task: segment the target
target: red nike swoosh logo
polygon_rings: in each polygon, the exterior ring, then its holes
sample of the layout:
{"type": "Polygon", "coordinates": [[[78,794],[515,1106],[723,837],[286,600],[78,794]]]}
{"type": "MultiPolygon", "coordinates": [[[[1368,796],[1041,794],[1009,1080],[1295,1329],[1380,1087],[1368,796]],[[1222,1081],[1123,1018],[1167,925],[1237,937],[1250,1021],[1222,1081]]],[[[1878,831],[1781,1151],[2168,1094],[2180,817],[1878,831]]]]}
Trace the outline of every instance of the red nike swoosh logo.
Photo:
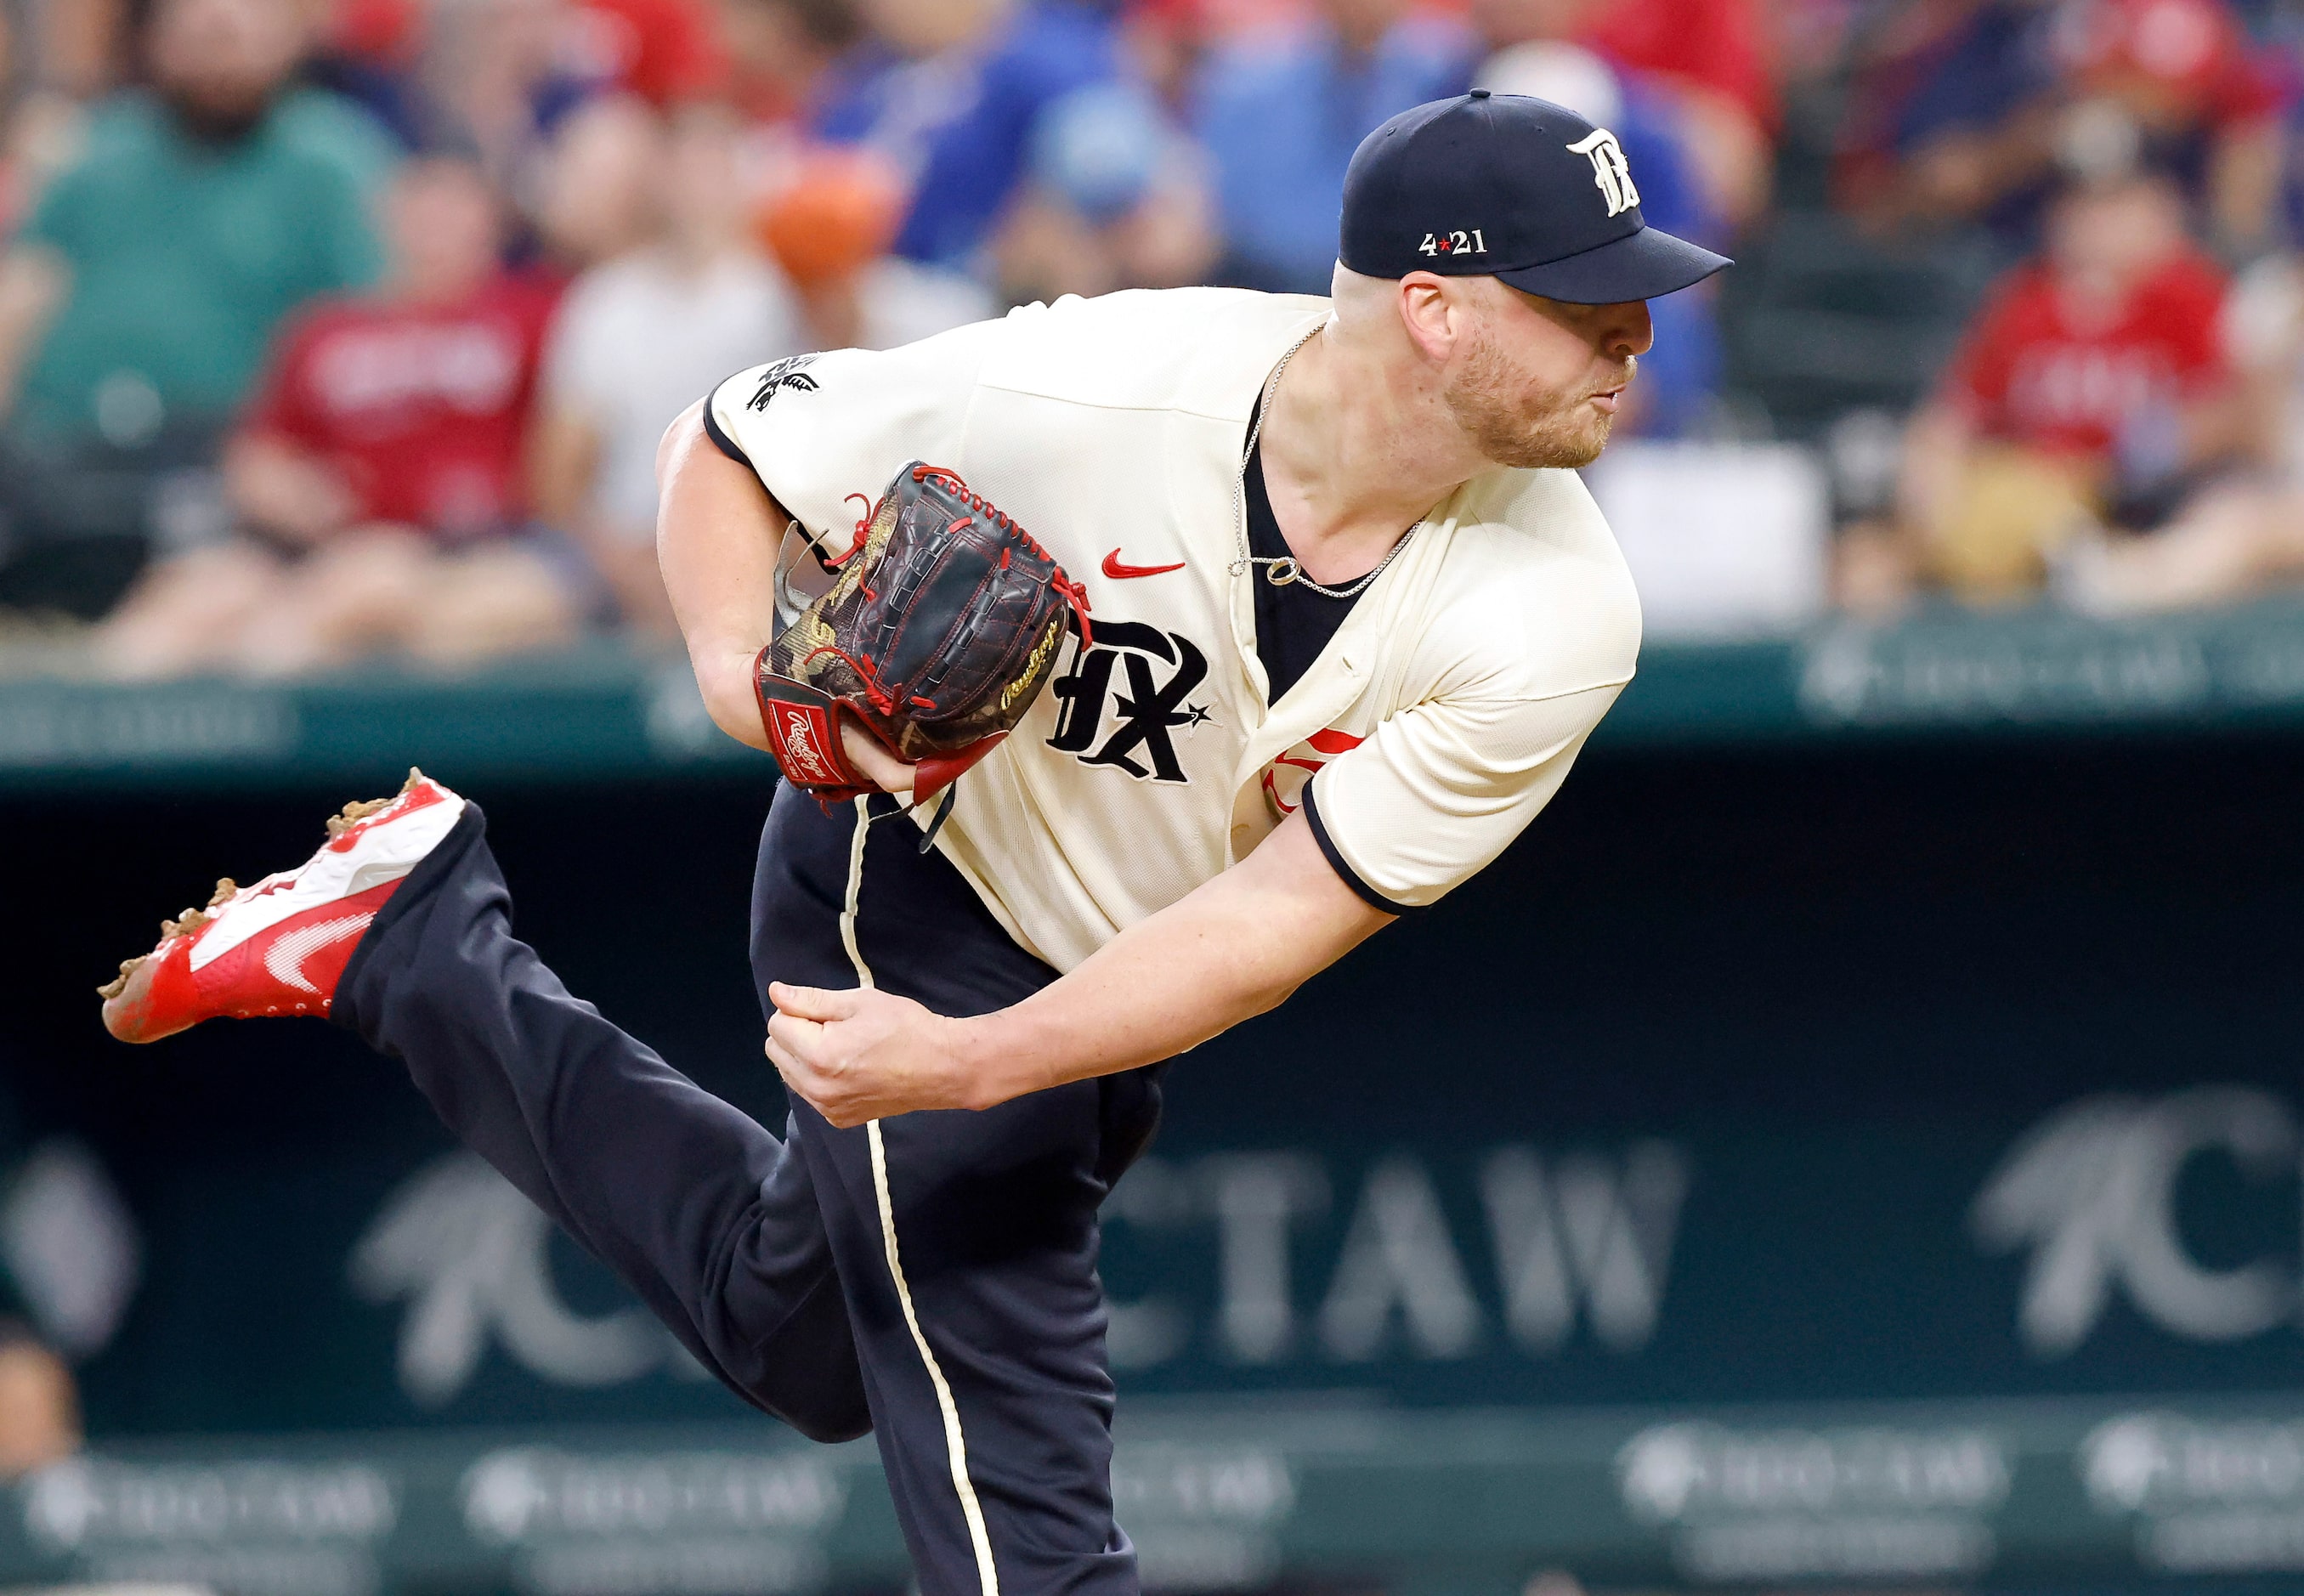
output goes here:
{"type": "Polygon", "coordinates": [[[1120,549],[1115,548],[1105,556],[1101,567],[1103,573],[1109,578],[1122,580],[1152,576],[1182,569],[1186,562],[1148,566],[1126,565],[1119,559],[1120,549]]]}

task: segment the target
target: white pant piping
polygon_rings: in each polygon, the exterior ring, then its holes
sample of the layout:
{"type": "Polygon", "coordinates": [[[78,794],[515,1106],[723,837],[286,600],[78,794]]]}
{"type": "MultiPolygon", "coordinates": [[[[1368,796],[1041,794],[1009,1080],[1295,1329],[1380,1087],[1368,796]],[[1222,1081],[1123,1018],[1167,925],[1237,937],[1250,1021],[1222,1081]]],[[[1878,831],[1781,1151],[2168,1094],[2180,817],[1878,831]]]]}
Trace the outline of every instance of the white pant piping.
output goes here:
{"type": "MultiPolygon", "coordinates": [[[[875,1191],[887,1264],[906,1323],[925,1365],[941,1412],[951,1474],[968,1529],[977,1563],[982,1596],[998,1596],[999,1585],[982,1511],[969,1473],[965,1439],[953,1393],[920,1325],[901,1261],[890,1192],[885,1149],[879,1121],[866,1124],[875,1191]]],[[[840,928],[843,943],[862,988],[875,984],[857,943],[856,926],[866,840],[870,821],[868,795],[855,799],[857,819],[851,846],[849,872],[840,928]]]]}

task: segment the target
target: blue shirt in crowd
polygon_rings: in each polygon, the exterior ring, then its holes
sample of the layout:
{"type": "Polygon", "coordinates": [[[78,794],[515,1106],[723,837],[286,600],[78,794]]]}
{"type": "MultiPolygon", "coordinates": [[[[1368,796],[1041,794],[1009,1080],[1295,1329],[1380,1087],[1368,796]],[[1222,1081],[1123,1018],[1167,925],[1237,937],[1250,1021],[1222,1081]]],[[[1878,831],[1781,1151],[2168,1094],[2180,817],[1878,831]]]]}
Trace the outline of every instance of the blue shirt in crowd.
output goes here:
{"type": "Polygon", "coordinates": [[[988,39],[977,47],[911,61],[877,43],[866,47],[838,67],[815,124],[818,134],[832,141],[868,145],[891,159],[913,184],[912,204],[894,244],[895,252],[911,259],[962,269],[969,268],[1027,169],[1034,132],[1045,110],[1078,89],[1113,80],[1118,70],[1110,19],[1083,5],[1044,0],[1021,8],[988,39]]]}
{"type": "Polygon", "coordinates": [[[1222,50],[1210,61],[1199,85],[1194,128],[1214,165],[1220,214],[1232,254],[1227,275],[1241,284],[1275,290],[1326,293],[1337,249],[1342,186],[1351,157],[1364,135],[1402,109],[1461,90],[1468,43],[1462,30],[1437,19],[1416,18],[1399,23],[1365,57],[1349,57],[1331,30],[1316,25],[1287,38],[1258,37],[1222,50]]]}

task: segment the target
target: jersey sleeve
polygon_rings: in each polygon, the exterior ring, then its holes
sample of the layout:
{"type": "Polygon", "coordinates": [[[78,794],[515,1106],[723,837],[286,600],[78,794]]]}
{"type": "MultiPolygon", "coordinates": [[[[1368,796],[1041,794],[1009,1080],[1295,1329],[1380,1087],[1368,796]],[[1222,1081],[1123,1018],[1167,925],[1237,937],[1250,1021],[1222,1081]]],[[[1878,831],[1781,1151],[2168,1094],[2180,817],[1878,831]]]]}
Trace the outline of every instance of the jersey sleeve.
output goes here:
{"type": "Polygon", "coordinates": [[[800,523],[820,559],[846,550],[858,516],[855,496],[871,504],[905,464],[917,460],[964,472],[969,413],[988,342],[1000,322],[970,325],[890,351],[846,350],[792,357],[742,370],[719,386],[706,406],[706,429],[721,451],[750,466],[784,510],[800,523]]]}
{"type": "Polygon", "coordinates": [[[1385,719],[1366,740],[1324,765],[1304,791],[1303,811],[1325,855],[1346,883],[1374,906],[1393,913],[1430,904],[1492,862],[1537,815],[1561,786],[1583,743],[1622,690],[1618,683],[1539,699],[1444,699],[1415,705],[1385,719]]]}

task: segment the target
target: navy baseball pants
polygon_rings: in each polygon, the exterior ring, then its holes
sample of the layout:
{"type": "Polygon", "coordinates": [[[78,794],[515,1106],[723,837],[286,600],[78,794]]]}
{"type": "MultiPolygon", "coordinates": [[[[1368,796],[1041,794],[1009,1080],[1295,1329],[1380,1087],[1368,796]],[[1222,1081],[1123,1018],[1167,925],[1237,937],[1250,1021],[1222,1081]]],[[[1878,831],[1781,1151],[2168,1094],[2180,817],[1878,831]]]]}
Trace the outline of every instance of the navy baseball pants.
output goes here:
{"type": "MultiPolygon", "coordinates": [[[[874,1433],[924,1596],[1135,1592],[1135,1553],[1114,1522],[1108,1476],[1113,1388],[1105,1354],[1105,1306],[1096,1269],[1098,1204],[1157,1123],[1160,1066],[1035,1093],[987,1112],[923,1112],[843,1132],[796,1100],[781,1142],[745,1114],[703,1091],[572,995],[511,931],[509,896],[476,804],[390,900],[361,941],[340,984],[333,1017],[405,1065],[448,1126],[635,1289],[703,1364],[743,1397],[818,1440],[874,1433]]],[[[866,836],[853,931],[874,984],[956,1017],[1007,1006],[1055,978],[1006,935],[948,861],[917,853],[917,830],[882,799],[866,836]]],[[[858,984],[840,928],[851,878],[854,807],[828,815],[788,788],[773,803],[758,859],[751,955],[756,979],[838,989],[858,984]]]]}

